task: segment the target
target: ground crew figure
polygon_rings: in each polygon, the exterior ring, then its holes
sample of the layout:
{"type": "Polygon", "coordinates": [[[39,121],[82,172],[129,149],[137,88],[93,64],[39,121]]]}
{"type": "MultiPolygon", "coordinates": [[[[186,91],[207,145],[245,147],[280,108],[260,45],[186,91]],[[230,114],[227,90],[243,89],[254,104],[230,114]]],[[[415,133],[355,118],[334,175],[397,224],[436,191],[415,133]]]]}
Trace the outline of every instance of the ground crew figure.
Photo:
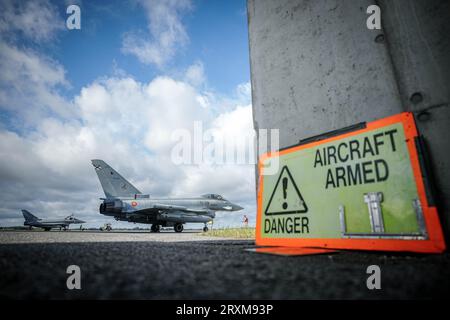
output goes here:
{"type": "Polygon", "coordinates": [[[244,217],[244,221],[243,219],[244,227],[248,227],[248,218],[245,214],[244,217]]]}

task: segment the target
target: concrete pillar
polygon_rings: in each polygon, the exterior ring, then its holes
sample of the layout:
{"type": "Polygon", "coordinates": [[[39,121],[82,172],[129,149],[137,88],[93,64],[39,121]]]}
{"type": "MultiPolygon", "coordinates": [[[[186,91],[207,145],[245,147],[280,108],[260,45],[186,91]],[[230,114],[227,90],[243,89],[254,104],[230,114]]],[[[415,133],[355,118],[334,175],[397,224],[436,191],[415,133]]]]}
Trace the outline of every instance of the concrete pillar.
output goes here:
{"type": "Polygon", "coordinates": [[[450,1],[440,0],[421,1],[409,0],[383,1],[355,0],[248,0],[248,15],[254,128],[280,128],[280,147],[290,146],[305,138],[365,121],[370,121],[405,111],[411,111],[416,114],[419,130],[425,137],[429,151],[437,188],[437,199],[445,231],[450,231],[450,114],[450,1]],[[370,30],[366,28],[367,7],[375,3],[381,7],[382,30],[370,30]]]}

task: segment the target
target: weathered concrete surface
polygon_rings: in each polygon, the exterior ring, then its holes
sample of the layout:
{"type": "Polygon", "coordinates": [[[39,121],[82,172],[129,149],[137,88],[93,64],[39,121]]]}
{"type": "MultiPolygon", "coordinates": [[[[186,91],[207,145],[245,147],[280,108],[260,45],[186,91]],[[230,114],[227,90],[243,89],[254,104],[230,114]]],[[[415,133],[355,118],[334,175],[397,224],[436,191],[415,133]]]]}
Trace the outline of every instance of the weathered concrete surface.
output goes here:
{"type": "MultiPolygon", "coordinates": [[[[52,243],[0,244],[0,299],[190,299],[396,299],[419,298],[446,298],[450,293],[450,255],[424,255],[348,252],[327,255],[288,257],[252,253],[243,249],[255,247],[253,241],[161,241],[171,235],[186,240],[190,237],[204,238],[193,234],[155,234],[147,241],[131,241],[137,234],[129,233],[90,234],[81,232],[76,235],[88,238],[99,235],[110,237],[110,241],[93,242],[89,241],[52,243]],[[81,268],[81,290],[67,290],[66,283],[68,276],[65,269],[74,263],[81,268]],[[368,290],[366,283],[368,276],[366,269],[372,263],[381,267],[381,290],[368,290]]],[[[26,237],[26,233],[4,233],[12,237],[26,237]]],[[[71,231],[70,236],[76,236],[71,231]]]]}
{"type": "Polygon", "coordinates": [[[373,120],[402,111],[400,99],[386,46],[375,41],[376,36],[381,32],[368,31],[366,27],[366,8],[372,1],[336,0],[302,1],[283,0],[279,1],[248,1],[252,91],[255,128],[280,128],[280,147],[297,144],[300,139],[312,136],[360,122],[373,120]]]}
{"type": "MultiPolygon", "coordinates": [[[[278,0],[248,0],[248,7],[253,113],[255,129],[280,129],[280,147],[290,146],[305,138],[365,121],[370,121],[405,111],[414,111],[419,118],[418,125],[428,144],[439,192],[440,210],[445,217],[449,217],[450,163],[450,144],[446,134],[450,123],[449,99],[450,91],[450,71],[449,2],[440,0],[424,1],[381,1],[383,30],[369,30],[366,26],[367,15],[366,8],[375,2],[367,0],[278,0]],[[411,103],[411,97],[416,91],[424,97],[421,102],[411,103]],[[425,109],[428,114],[418,116],[425,109]]],[[[446,229],[450,231],[450,219],[446,219],[446,229]]]]}
{"type": "Polygon", "coordinates": [[[382,11],[383,26],[386,37],[389,53],[392,59],[397,85],[399,89],[401,101],[405,111],[411,111],[415,113],[419,130],[425,137],[430,153],[435,182],[438,190],[437,199],[441,211],[446,213],[442,215],[447,231],[450,231],[450,141],[448,137],[450,125],[450,1],[437,0],[421,1],[402,0],[398,1],[384,1],[379,1],[382,11]]]}

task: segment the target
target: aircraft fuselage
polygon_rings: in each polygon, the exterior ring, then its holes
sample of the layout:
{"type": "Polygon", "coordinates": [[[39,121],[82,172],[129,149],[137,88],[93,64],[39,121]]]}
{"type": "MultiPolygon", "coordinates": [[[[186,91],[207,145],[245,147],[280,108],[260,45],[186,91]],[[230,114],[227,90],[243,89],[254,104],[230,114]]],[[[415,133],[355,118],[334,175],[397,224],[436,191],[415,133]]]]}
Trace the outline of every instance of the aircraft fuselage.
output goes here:
{"type": "Polygon", "coordinates": [[[207,223],[213,220],[216,211],[235,211],[243,208],[225,200],[210,199],[202,197],[196,198],[173,198],[145,199],[125,198],[105,199],[100,206],[100,213],[109,216],[114,216],[116,220],[151,224],[170,225],[177,223],[207,223]]]}

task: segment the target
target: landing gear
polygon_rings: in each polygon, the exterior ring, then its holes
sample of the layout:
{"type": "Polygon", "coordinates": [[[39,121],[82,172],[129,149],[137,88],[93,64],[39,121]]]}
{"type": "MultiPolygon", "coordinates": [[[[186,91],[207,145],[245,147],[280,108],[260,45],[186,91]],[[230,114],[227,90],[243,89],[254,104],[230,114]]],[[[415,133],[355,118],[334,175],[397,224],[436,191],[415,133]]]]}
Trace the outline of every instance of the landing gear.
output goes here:
{"type": "Polygon", "coordinates": [[[178,233],[182,232],[184,228],[183,225],[184,224],[178,223],[174,225],[174,231],[178,233]]]}
{"type": "Polygon", "coordinates": [[[100,231],[111,231],[112,229],[111,224],[109,223],[104,224],[102,227],[99,228],[100,231]]]}
{"type": "Polygon", "coordinates": [[[207,232],[209,230],[207,226],[205,225],[203,229],[204,232],[207,232]]]}
{"type": "Polygon", "coordinates": [[[151,232],[155,233],[160,231],[161,226],[160,225],[152,224],[151,228],[151,232]]]}
{"type": "Polygon", "coordinates": [[[44,228],[45,231],[50,231],[52,229],[50,228],[44,228]]]}

